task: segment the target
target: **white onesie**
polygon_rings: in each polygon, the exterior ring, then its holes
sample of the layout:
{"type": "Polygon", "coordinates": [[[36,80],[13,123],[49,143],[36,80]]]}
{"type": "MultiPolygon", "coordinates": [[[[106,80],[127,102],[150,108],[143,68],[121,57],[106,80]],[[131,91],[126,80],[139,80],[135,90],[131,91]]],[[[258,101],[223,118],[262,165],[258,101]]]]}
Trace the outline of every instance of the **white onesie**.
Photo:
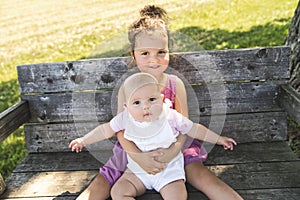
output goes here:
{"type": "MultiPolygon", "coordinates": [[[[164,103],[163,111],[158,120],[151,122],[138,122],[134,120],[132,116],[128,113],[127,109],[120,113],[110,121],[111,128],[116,132],[125,129],[124,136],[127,139],[134,142],[139,149],[144,152],[155,150],[159,148],[168,148],[171,144],[175,142],[179,133],[186,134],[193,127],[193,122],[179,113],[175,110],[170,108],[164,103]]],[[[184,161],[181,151],[168,165],[163,171],[155,175],[149,174],[145,171],[134,161],[127,155],[128,161],[127,167],[142,181],[147,189],[154,189],[159,192],[161,188],[171,182],[178,180],[185,180],[184,161]]]]}

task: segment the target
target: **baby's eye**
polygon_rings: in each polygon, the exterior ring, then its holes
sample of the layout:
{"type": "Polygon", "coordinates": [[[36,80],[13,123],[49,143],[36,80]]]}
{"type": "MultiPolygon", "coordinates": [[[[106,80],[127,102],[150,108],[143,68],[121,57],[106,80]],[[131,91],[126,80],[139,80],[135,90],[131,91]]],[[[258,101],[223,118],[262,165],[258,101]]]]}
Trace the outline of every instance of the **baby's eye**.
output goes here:
{"type": "Polygon", "coordinates": [[[134,100],[133,105],[140,105],[141,102],[139,101],[135,101],[134,100]]]}
{"type": "Polygon", "coordinates": [[[156,101],[157,98],[153,97],[148,99],[150,100],[148,101],[152,102],[156,101]]]}

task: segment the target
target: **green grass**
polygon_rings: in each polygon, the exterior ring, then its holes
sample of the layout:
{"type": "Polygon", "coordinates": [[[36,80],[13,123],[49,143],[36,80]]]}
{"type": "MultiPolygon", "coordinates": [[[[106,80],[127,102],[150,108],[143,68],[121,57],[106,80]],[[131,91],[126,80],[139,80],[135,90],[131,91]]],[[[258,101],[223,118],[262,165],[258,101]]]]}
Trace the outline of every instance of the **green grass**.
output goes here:
{"type": "MultiPolygon", "coordinates": [[[[127,51],[123,48],[127,44],[126,31],[127,27],[138,14],[138,10],[144,6],[145,2],[112,0],[108,1],[80,1],[64,0],[40,1],[2,0],[0,6],[0,112],[19,101],[16,66],[29,63],[38,63],[74,60],[95,57],[126,55],[127,51]]],[[[171,19],[170,29],[189,38],[189,42],[177,41],[177,51],[185,51],[201,49],[218,49],[241,48],[284,45],[291,21],[298,2],[297,0],[253,0],[250,5],[249,0],[189,0],[185,1],[171,0],[159,0],[155,2],[167,10],[171,19]]],[[[26,154],[24,137],[22,129],[20,129],[0,143],[0,171],[5,179],[10,173],[26,154]]]]}

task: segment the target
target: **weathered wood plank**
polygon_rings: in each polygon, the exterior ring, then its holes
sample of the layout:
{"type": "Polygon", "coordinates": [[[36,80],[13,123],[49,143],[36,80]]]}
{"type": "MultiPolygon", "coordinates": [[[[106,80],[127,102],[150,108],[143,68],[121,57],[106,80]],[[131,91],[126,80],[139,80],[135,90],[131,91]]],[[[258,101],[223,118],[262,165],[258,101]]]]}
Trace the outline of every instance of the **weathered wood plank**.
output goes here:
{"type": "Polygon", "coordinates": [[[69,194],[71,196],[66,196],[67,192],[66,194],[63,194],[57,196],[47,197],[37,197],[21,198],[2,198],[0,197],[1,200],[72,200],[77,199],[75,198],[79,195],[77,194],[69,194]]]}
{"type": "MultiPolygon", "coordinates": [[[[294,188],[286,189],[282,188],[284,189],[267,189],[245,190],[237,190],[237,191],[244,199],[249,200],[267,200],[265,199],[280,200],[284,199],[293,200],[298,200],[300,195],[300,188],[294,188]]],[[[75,194],[68,194],[71,196],[67,196],[64,194],[53,197],[30,197],[30,199],[35,200],[72,200],[74,199],[79,195],[75,194]]],[[[158,193],[148,192],[146,194],[140,197],[137,197],[137,200],[162,200],[161,196],[158,193]]],[[[205,195],[200,192],[189,192],[188,199],[189,200],[208,200],[208,199],[205,195]]],[[[29,200],[29,198],[3,198],[3,200],[29,200]]]]}
{"type": "Polygon", "coordinates": [[[30,119],[30,113],[28,103],[25,101],[21,101],[13,106],[4,111],[5,112],[0,113],[0,141],[2,141],[3,140],[19,127],[30,119]]]}
{"type": "MultiPolygon", "coordinates": [[[[298,200],[300,196],[300,188],[281,188],[279,189],[263,189],[243,190],[237,190],[238,193],[246,200],[264,200],[268,199],[273,200],[284,200],[282,199],[289,200],[298,200]]],[[[208,198],[203,195],[204,194],[197,192],[199,193],[190,192],[188,198],[190,200],[208,200],[208,198]]],[[[157,194],[157,199],[161,199],[157,194]]],[[[154,197],[153,200],[157,200],[154,197]]]]}
{"type": "Polygon", "coordinates": [[[90,181],[99,171],[69,171],[47,172],[42,172],[14,173],[8,178],[7,183],[7,189],[5,193],[0,198],[14,198],[21,197],[25,198],[38,197],[47,197],[51,196],[53,197],[63,195],[67,196],[70,195],[78,195],[84,185],[90,181]]]}
{"type": "MultiPolygon", "coordinates": [[[[97,170],[102,164],[106,162],[111,154],[111,151],[94,151],[90,150],[79,153],[71,152],[41,153],[30,153],[17,167],[13,172],[39,172],[56,171],[69,170],[73,171],[88,170],[97,170]]],[[[221,146],[215,146],[209,153],[209,155],[205,165],[220,165],[257,162],[261,162],[262,161],[267,162],[290,161],[296,161],[300,159],[292,151],[285,141],[279,141],[281,142],[257,143],[238,144],[233,151],[225,151],[221,146]]]]}
{"type": "Polygon", "coordinates": [[[171,60],[172,67],[177,70],[179,74],[183,74],[190,83],[205,82],[235,81],[248,80],[272,80],[289,78],[288,62],[290,53],[290,49],[283,46],[282,47],[239,49],[205,51],[203,51],[192,53],[184,53],[181,57],[185,59],[174,59],[174,66],[171,60]],[[280,70],[282,74],[278,75],[278,70],[280,70]]]}
{"type": "Polygon", "coordinates": [[[286,128],[287,130],[286,113],[284,112],[270,112],[266,113],[249,113],[239,114],[219,115],[208,117],[200,117],[200,123],[206,126],[210,129],[216,132],[226,136],[235,138],[239,143],[256,142],[273,141],[286,140],[286,128]],[[225,118],[224,125],[222,123],[225,118]]]}
{"type": "MultiPolygon", "coordinates": [[[[284,200],[282,199],[289,200],[298,200],[300,196],[300,188],[293,188],[287,189],[283,188],[281,189],[264,189],[244,190],[237,190],[238,193],[246,200],[264,200],[268,199],[277,200],[284,200]]],[[[157,193],[153,193],[149,192],[147,194],[137,198],[139,200],[163,200],[161,196],[157,193]]],[[[199,192],[189,192],[188,196],[188,200],[208,200],[208,199],[203,193],[199,192]]]]}
{"type": "MultiPolygon", "coordinates": [[[[300,179],[298,171],[300,167],[300,161],[295,161],[291,162],[270,162],[250,163],[227,165],[209,166],[210,170],[217,175],[223,180],[237,190],[251,190],[259,188],[262,189],[296,188],[300,188],[300,179]]],[[[51,196],[57,196],[67,192],[67,191],[71,194],[76,194],[82,190],[85,186],[99,171],[60,171],[58,172],[39,172],[17,173],[13,173],[11,177],[7,181],[7,190],[2,198],[6,198],[10,197],[14,198],[18,197],[51,196]],[[40,188],[42,185],[48,185],[44,188],[40,188]]],[[[195,188],[188,187],[189,192],[195,191],[195,188]]]]}
{"type": "Polygon", "coordinates": [[[227,113],[236,113],[253,112],[278,111],[283,110],[278,105],[277,99],[278,97],[278,90],[279,86],[285,83],[285,81],[271,81],[267,82],[241,82],[225,84],[216,84],[194,85],[188,94],[188,97],[190,97],[190,93],[194,92],[197,98],[188,98],[188,104],[194,107],[199,105],[199,111],[200,115],[207,115],[227,113]],[[198,102],[194,102],[198,100],[198,102]]]}
{"type": "MultiPolygon", "coordinates": [[[[216,132],[236,139],[240,143],[286,140],[286,131],[287,127],[286,120],[286,114],[283,112],[272,112],[270,113],[253,113],[221,116],[205,117],[200,117],[200,123],[206,126],[210,129],[216,132]]],[[[68,147],[69,142],[75,138],[83,136],[100,124],[97,122],[74,122],[76,123],[32,124],[25,125],[24,129],[26,140],[27,148],[29,152],[53,152],[70,151],[68,147]]],[[[93,145],[88,148],[91,148],[101,150],[111,150],[113,146],[115,139],[113,138],[93,145]]]]}
{"type": "MultiPolygon", "coordinates": [[[[92,153],[86,151],[81,153],[69,152],[43,153],[31,153],[16,167],[17,168],[13,171],[17,173],[22,172],[40,172],[59,171],[63,171],[70,170],[68,171],[93,170],[97,170],[102,165],[101,160],[96,158],[98,152],[92,153]]],[[[101,155],[103,156],[103,160],[107,161],[110,155],[112,155],[111,151],[100,151],[101,155]]]]}
{"type": "Polygon", "coordinates": [[[299,161],[299,159],[295,153],[291,149],[285,141],[278,142],[254,143],[249,143],[239,144],[235,146],[233,151],[226,151],[220,146],[216,146],[210,151],[207,159],[205,163],[206,166],[215,165],[219,165],[244,163],[248,163],[255,162],[253,163],[263,162],[294,161],[299,161]]]}
{"type": "Polygon", "coordinates": [[[293,88],[289,85],[282,85],[279,90],[279,100],[280,104],[292,118],[295,121],[300,124],[300,94],[293,88]]]}
{"type": "Polygon", "coordinates": [[[79,195],[77,194],[69,196],[65,196],[64,194],[61,195],[56,196],[52,197],[54,196],[50,197],[38,197],[22,198],[2,198],[0,197],[1,200],[10,200],[14,199],[19,200],[29,200],[27,199],[34,200],[72,200],[77,199],[75,198],[79,195]]]}
{"type": "MultiPolygon", "coordinates": [[[[269,82],[254,82],[217,85],[218,84],[193,86],[194,94],[188,92],[188,104],[190,108],[190,117],[202,115],[240,113],[278,111],[283,110],[278,105],[277,101],[278,89],[279,85],[285,83],[281,81],[271,81],[269,82]],[[198,106],[200,111],[195,110],[198,106]]],[[[49,122],[72,121],[96,121],[94,120],[106,121],[112,118],[116,111],[117,99],[117,90],[110,91],[106,90],[94,91],[66,93],[42,94],[26,96],[22,96],[22,99],[28,101],[31,114],[30,122],[41,122],[45,123],[49,122]]]]}
{"type": "MultiPolygon", "coordinates": [[[[290,47],[271,47],[269,48],[263,48],[241,49],[217,51],[203,51],[191,53],[177,54],[171,60],[169,72],[182,75],[189,83],[235,81],[248,80],[289,79],[289,71],[288,60],[290,53],[290,47]]],[[[130,58],[126,57],[124,58],[108,58],[78,61],[55,63],[38,64],[18,66],[19,81],[22,94],[35,93],[42,93],[57,92],[79,90],[93,90],[103,88],[112,88],[116,86],[122,76],[127,70],[127,65],[130,61],[130,58]]]]}
{"type": "Polygon", "coordinates": [[[282,199],[289,200],[298,200],[300,196],[300,188],[282,188],[278,189],[266,189],[246,190],[242,190],[238,191],[244,199],[255,200],[264,200],[268,199],[277,200],[284,200],[282,199]]]}
{"type": "Polygon", "coordinates": [[[6,188],[6,185],[1,173],[0,174],[0,197],[1,195],[5,190],[6,188]]]}
{"type": "Polygon", "coordinates": [[[248,163],[228,165],[209,166],[209,169],[227,183],[236,189],[254,189],[261,188],[259,189],[284,188],[295,188],[300,187],[300,175],[298,171],[300,167],[300,161],[294,161],[290,162],[284,161],[286,162],[254,163],[248,163]]]}
{"type": "MultiPolygon", "coordinates": [[[[70,151],[68,146],[71,141],[86,134],[91,130],[95,128],[100,123],[96,122],[92,122],[90,123],[79,123],[57,124],[52,124],[30,125],[25,125],[24,129],[26,140],[27,148],[29,152],[55,152],[70,151]]],[[[113,147],[115,142],[115,138],[111,138],[89,146],[88,149],[103,150],[111,150],[113,147]]]]}

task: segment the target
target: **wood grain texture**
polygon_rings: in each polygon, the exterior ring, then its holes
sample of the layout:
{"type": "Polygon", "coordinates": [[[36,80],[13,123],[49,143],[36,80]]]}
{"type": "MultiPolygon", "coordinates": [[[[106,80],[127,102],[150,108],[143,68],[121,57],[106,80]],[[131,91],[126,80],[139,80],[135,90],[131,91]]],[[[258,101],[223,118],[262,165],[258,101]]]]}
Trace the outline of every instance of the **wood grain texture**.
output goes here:
{"type": "MultiPolygon", "coordinates": [[[[43,153],[30,153],[15,170],[14,173],[27,172],[42,172],[67,170],[71,171],[84,170],[96,170],[105,163],[111,154],[111,150],[104,150],[98,151],[89,149],[88,151],[84,151],[80,153],[70,152],[43,153]]],[[[229,165],[243,163],[255,163],[263,161],[266,162],[272,162],[285,161],[289,162],[294,161],[299,161],[299,159],[292,151],[285,141],[278,141],[280,142],[264,143],[252,143],[238,144],[233,151],[226,151],[221,147],[216,145],[209,151],[208,158],[205,164],[209,166],[218,165],[229,165]]]]}
{"type": "Polygon", "coordinates": [[[6,185],[1,173],[0,174],[0,197],[1,195],[6,189],[6,185]]]}
{"type": "MultiPolygon", "coordinates": [[[[239,49],[234,50],[212,51],[203,51],[191,53],[175,54],[171,59],[169,72],[181,75],[189,84],[199,83],[203,83],[250,80],[272,80],[289,79],[289,73],[288,60],[290,53],[290,47],[271,47],[269,48],[239,49]]],[[[49,63],[28,65],[18,66],[18,77],[22,94],[37,93],[42,93],[84,90],[95,90],[103,88],[113,88],[117,86],[123,74],[127,72],[130,58],[126,57],[124,58],[111,58],[64,62],[56,63],[49,63]]]]}
{"type": "MultiPolygon", "coordinates": [[[[222,135],[235,138],[236,142],[243,143],[275,141],[286,140],[286,131],[287,127],[286,120],[286,113],[282,112],[273,112],[269,113],[249,113],[233,115],[228,115],[208,116],[200,118],[200,123],[206,126],[210,129],[222,135]]],[[[29,152],[53,152],[70,151],[68,147],[69,142],[75,138],[83,136],[100,124],[99,122],[77,122],[73,123],[38,124],[26,125],[24,128],[26,139],[27,148],[29,152]]],[[[112,138],[89,146],[89,148],[100,150],[112,150],[116,138],[112,138]]]]}
{"type": "Polygon", "coordinates": [[[24,101],[21,101],[3,112],[0,115],[0,141],[4,140],[9,135],[23,124],[28,121],[29,121],[30,117],[30,113],[29,109],[28,102],[24,101]]]}
{"type": "MultiPolygon", "coordinates": [[[[244,197],[248,199],[273,199],[274,193],[270,192],[283,193],[279,196],[295,197],[299,194],[300,182],[298,171],[300,164],[300,160],[293,153],[285,142],[276,142],[267,144],[263,143],[240,144],[234,151],[226,151],[216,146],[210,153],[209,158],[206,163],[211,171],[239,192],[244,197]]],[[[98,172],[98,168],[102,164],[88,152],[77,153],[68,153],[60,153],[54,154],[48,153],[30,154],[14,172],[12,176],[7,181],[8,189],[5,195],[0,198],[8,198],[26,197],[30,198],[47,197],[77,196],[80,192],[98,172]],[[46,184],[48,189],[39,189],[41,184],[46,184]]],[[[187,185],[190,199],[207,199],[204,195],[191,186],[187,185]]],[[[139,199],[151,199],[159,196],[157,193],[151,191],[139,199]]]]}
{"type": "Polygon", "coordinates": [[[300,94],[293,88],[290,85],[286,84],[287,85],[282,85],[279,90],[279,100],[280,104],[285,110],[293,120],[300,124],[300,94]]]}
{"type": "MultiPolygon", "coordinates": [[[[282,81],[272,81],[268,82],[253,82],[245,83],[225,84],[219,85],[215,84],[207,86],[208,85],[199,85],[189,89],[188,96],[188,102],[190,114],[190,117],[220,114],[246,113],[255,112],[282,111],[277,102],[278,96],[278,89],[280,85],[286,83],[282,81]]],[[[107,121],[111,119],[116,112],[117,99],[116,95],[117,91],[113,90],[103,90],[99,91],[92,91],[65,93],[39,94],[27,96],[22,96],[23,101],[28,101],[31,114],[30,122],[37,123],[62,122],[85,121],[107,121]]]]}

